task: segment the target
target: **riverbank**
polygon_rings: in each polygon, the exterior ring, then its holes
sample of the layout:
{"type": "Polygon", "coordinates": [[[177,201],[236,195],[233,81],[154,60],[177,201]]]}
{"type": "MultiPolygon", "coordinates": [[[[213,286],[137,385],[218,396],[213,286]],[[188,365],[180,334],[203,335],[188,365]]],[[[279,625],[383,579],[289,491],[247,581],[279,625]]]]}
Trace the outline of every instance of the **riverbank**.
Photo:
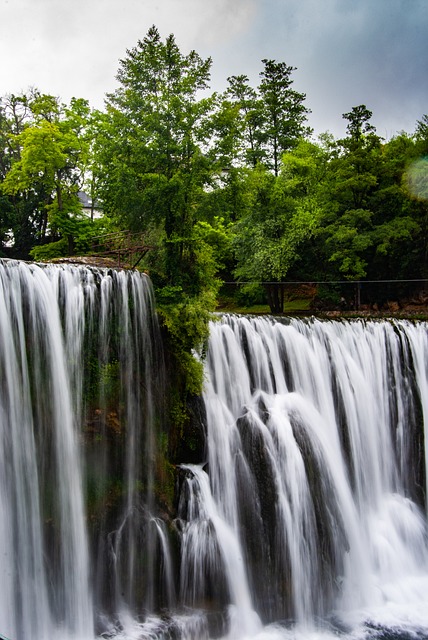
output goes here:
{"type": "MultiPolygon", "coordinates": [[[[274,315],[300,317],[334,318],[335,319],[341,318],[348,319],[362,318],[369,319],[386,319],[390,318],[420,320],[428,321],[428,304],[424,303],[420,304],[408,303],[400,304],[396,302],[389,303],[385,308],[379,309],[375,306],[363,305],[358,310],[352,309],[321,309],[311,308],[311,299],[298,299],[284,303],[284,313],[274,315]]],[[[247,306],[239,305],[229,300],[220,301],[216,311],[220,313],[228,313],[242,315],[273,315],[268,305],[257,305],[247,306]]]]}

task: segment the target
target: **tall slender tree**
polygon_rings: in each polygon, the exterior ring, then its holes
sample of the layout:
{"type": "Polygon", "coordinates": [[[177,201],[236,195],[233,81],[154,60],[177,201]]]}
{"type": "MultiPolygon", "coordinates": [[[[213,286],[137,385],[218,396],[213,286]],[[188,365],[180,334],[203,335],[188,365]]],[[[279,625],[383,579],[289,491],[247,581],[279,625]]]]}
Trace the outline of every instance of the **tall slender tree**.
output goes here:
{"type": "Polygon", "coordinates": [[[300,138],[305,137],[310,133],[310,129],[306,124],[307,116],[310,112],[304,103],[307,95],[298,92],[292,88],[293,81],[291,75],[295,68],[274,60],[263,59],[264,68],[260,75],[262,80],[259,85],[262,125],[256,132],[256,137],[265,151],[267,161],[277,177],[279,171],[281,158],[283,153],[290,150],[296,146],[300,138]]]}
{"type": "Polygon", "coordinates": [[[264,153],[261,147],[260,138],[257,132],[263,125],[261,103],[260,98],[255,90],[249,84],[249,78],[245,75],[233,76],[228,78],[228,88],[225,96],[238,106],[240,115],[241,129],[241,140],[242,150],[240,154],[240,158],[245,164],[254,167],[263,159],[264,153]]]}
{"type": "Polygon", "coordinates": [[[104,176],[101,189],[106,211],[131,229],[146,231],[154,225],[164,234],[164,281],[179,283],[189,275],[189,267],[194,261],[192,239],[192,230],[196,220],[196,213],[205,185],[209,182],[210,168],[206,152],[210,134],[209,122],[214,102],[212,97],[202,97],[200,92],[209,86],[211,59],[203,60],[194,50],[185,55],[179,49],[172,34],[163,41],[154,25],[121,62],[117,76],[119,88],[107,97],[107,113],[102,139],[100,159],[104,168],[104,176]]]}
{"type": "Polygon", "coordinates": [[[289,270],[298,258],[300,246],[314,234],[319,223],[321,208],[319,195],[320,169],[324,161],[322,150],[315,145],[306,141],[301,141],[294,151],[284,154],[279,176],[275,176],[266,168],[260,165],[250,173],[247,186],[250,196],[245,214],[235,226],[236,235],[234,240],[237,260],[236,274],[242,282],[264,282],[272,312],[277,313],[283,311],[284,293],[283,283],[289,270]]]}
{"type": "Polygon", "coordinates": [[[241,140],[244,151],[242,155],[245,163],[254,168],[260,161],[278,176],[282,154],[294,148],[302,137],[306,137],[312,132],[306,123],[310,111],[305,104],[306,95],[293,89],[293,80],[291,76],[295,68],[274,60],[263,59],[264,70],[260,73],[261,80],[257,90],[251,87],[247,76],[243,75],[228,77],[229,86],[226,92],[226,97],[239,106],[242,125],[241,130],[241,140]]]}

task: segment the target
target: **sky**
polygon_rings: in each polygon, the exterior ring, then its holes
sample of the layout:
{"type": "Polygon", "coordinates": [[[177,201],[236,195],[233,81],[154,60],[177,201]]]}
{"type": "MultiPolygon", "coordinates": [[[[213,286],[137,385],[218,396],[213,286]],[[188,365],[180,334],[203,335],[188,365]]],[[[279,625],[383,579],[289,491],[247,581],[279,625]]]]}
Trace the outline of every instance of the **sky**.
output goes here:
{"type": "Polygon", "coordinates": [[[306,94],[306,105],[311,111],[309,122],[316,135],[329,130],[336,138],[345,135],[346,123],[342,114],[363,103],[373,112],[372,123],[376,126],[378,134],[388,140],[400,131],[413,132],[417,121],[428,112],[428,0],[67,0],[0,0],[0,96],[38,88],[41,92],[56,95],[67,103],[72,96],[88,99],[92,107],[103,108],[105,94],[115,89],[119,60],[142,39],[154,23],[164,40],[171,32],[184,55],[194,48],[203,58],[212,57],[212,90],[222,91],[227,87],[227,76],[246,74],[253,86],[257,86],[263,58],[278,60],[296,68],[292,75],[295,89],[306,94]]]}

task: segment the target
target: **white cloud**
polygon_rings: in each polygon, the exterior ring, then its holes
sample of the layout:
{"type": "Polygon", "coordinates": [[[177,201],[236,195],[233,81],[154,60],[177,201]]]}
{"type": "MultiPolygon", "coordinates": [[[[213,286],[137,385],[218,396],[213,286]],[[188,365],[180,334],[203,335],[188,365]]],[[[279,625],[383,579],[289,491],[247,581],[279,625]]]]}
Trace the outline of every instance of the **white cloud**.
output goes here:
{"type": "Polygon", "coordinates": [[[396,131],[402,128],[409,130],[427,109],[428,91],[425,80],[428,57],[428,1],[421,0],[209,0],[75,0],[66,3],[55,0],[0,0],[0,95],[34,86],[67,100],[73,95],[88,98],[94,106],[102,107],[104,94],[114,88],[119,59],[143,37],[152,23],[157,25],[163,37],[174,32],[178,44],[184,52],[194,48],[204,57],[213,57],[213,89],[224,89],[228,75],[244,73],[257,85],[262,58],[275,58],[298,68],[294,76],[296,89],[306,92],[308,105],[314,111],[310,119],[318,131],[329,128],[335,133],[345,129],[340,114],[363,101],[372,109],[379,128],[396,131]]]}

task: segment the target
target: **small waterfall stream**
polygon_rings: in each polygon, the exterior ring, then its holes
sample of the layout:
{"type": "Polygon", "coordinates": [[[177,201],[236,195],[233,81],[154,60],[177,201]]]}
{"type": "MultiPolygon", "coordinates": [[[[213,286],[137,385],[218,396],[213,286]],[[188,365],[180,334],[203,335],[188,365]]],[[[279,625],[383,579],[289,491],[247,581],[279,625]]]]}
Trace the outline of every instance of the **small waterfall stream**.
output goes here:
{"type": "Polygon", "coordinates": [[[156,468],[164,397],[168,389],[152,291],[148,278],[138,273],[62,265],[52,266],[0,261],[0,635],[13,640],[144,640],[148,639],[181,640],[269,640],[333,638],[399,640],[428,637],[428,539],[427,516],[428,325],[420,321],[328,322],[225,316],[211,323],[203,391],[205,451],[199,451],[200,464],[184,460],[178,465],[174,514],[158,503],[156,468]]]}

